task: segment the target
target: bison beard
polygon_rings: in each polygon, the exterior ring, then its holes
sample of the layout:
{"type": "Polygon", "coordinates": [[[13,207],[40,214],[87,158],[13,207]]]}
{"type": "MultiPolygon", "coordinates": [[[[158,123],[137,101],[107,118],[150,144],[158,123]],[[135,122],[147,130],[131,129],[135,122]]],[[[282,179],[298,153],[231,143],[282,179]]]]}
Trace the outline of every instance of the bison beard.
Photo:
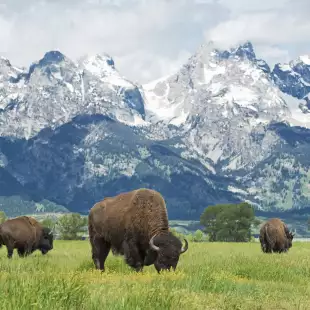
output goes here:
{"type": "Polygon", "coordinates": [[[260,238],[261,248],[264,253],[270,253],[275,252],[280,253],[287,252],[292,246],[292,242],[294,235],[290,232],[285,224],[279,219],[275,218],[269,220],[263,224],[260,230],[260,238]]]}
{"type": "Polygon", "coordinates": [[[33,218],[25,216],[21,216],[13,219],[8,220],[0,225],[0,246],[4,245],[7,247],[8,255],[7,253],[8,258],[12,258],[13,253],[14,249],[17,249],[18,255],[22,257],[26,256],[32,253],[36,250],[40,250],[42,254],[46,254],[49,251],[53,249],[53,235],[50,229],[46,227],[44,227],[33,218]]]}
{"type": "Polygon", "coordinates": [[[144,266],[154,265],[157,271],[165,270],[176,269],[180,255],[186,252],[188,248],[188,244],[186,240],[184,250],[180,240],[169,232],[167,212],[164,200],[160,193],[149,189],[140,189],[130,192],[107,198],[95,204],[90,211],[88,224],[89,234],[92,251],[92,258],[97,269],[104,270],[105,261],[111,248],[114,255],[124,255],[126,263],[137,271],[141,271],[144,266]]]}

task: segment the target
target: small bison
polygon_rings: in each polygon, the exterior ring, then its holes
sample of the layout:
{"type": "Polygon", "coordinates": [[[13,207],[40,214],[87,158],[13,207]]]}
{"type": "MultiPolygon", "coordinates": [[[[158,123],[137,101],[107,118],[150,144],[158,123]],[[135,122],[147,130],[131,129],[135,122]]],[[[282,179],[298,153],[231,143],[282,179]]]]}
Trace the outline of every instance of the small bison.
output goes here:
{"type": "Polygon", "coordinates": [[[0,225],[0,248],[4,244],[7,248],[8,255],[7,253],[8,258],[12,258],[13,250],[16,249],[20,257],[26,256],[32,253],[36,250],[40,250],[43,255],[49,251],[53,249],[53,235],[51,230],[47,227],[43,227],[40,223],[33,218],[25,216],[21,216],[13,219],[9,219],[0,225]]]}
{"type": "Polygon", "coordinates": [[[90,209],[88,224],[89,235],[92,251],[92,258],[97,269],[104,271],[104,267],[105,261],[111,248],[114,255],[124,255],[126,263],[138,272],[142,270],[144,266],[154,265],[158,273],[162,270],[176,269],[180,255],[186,252],[188,248],[188,243],[185,239],[185,248],[182,247],[182,242],[169,231],[167,211],[164,199],[161,194],[154,190],[141,188],[130,192],[120,194],[114,197],[108,197],[97,203],[90,209]]]}
{"type": "Polygon", "coordinates": [[[273,218],[264,223],[261,227],[259,239],[261,244],[261,248],[264,253],[268,253],[277,252],[279,253],[286,252],[292,247],[292,242],[294,234],[289,231],[287,226],[278,218],[273,218]]]}

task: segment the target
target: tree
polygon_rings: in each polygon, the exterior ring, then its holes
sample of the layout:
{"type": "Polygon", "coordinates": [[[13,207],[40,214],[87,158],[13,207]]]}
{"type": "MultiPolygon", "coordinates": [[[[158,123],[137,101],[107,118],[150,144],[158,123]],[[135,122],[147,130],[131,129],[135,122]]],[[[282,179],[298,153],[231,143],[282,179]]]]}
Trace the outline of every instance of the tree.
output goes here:
{"type": "Polygon", "coordinates": [[[200,242],[204,241],[204,236],[203,232],[199,229],[197,230],[196,230],[192,237],[193,242],[200,242]]]}
{"type": "Polygon", "coordinates": [[[4,223],[7,219],[7,217],[4,211],[0,211],[0,224],[4,223]]]}
{"type": "Polygon", "coordinates": [[[55,234],[55,230],[56,222],[52,217],[47,217],[45,218],[41,221],[40,222],[42,226],[50,228],[55,234]]]}
{"type": "Polygon", "coordinates": [[[57,226],[59,230],[60,236],[61,239],[68,240],[74,240],[79,239],[78,233],[84,232],[84,228],[87,224],[87,219],[86,217],[82,217],[80,214],[76,213],[72,213],[70,214],[66,214],[60,217],[57,223],[57,226]]]}
{"type": "Polygon", "coordinates": [[[245,202],[238,204],[221,204],[207,207],[202,214],[200,219],[200,223],[205,227],[205,231],[209,236],[209,241],[243,242],[248,242],[251,237],[251,225],[257,226],[258,222],[255,218],[254,210],[252,206],[245,202]]]}

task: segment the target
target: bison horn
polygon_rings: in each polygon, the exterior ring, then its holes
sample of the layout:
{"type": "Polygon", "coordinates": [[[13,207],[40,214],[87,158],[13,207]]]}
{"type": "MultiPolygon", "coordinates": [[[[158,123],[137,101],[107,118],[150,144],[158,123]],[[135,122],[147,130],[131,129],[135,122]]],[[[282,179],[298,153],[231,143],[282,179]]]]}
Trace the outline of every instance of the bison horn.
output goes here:
{"type": "Polygon", "coordinates": [[[161,249],[155,245],[154,244],[154,237],[156,236],[153,236],[149,242],[150,245],[152,249],[156,251],[157,252],[161,249]]]}
{"type": "Polygon", "coordinates": [[[181,254],[185,253],[188,249],[188,243],[186,239],[184,239],[185,243],[185,247],[183,249],[183,246],[180,252],[180,254],[181,254]]]}

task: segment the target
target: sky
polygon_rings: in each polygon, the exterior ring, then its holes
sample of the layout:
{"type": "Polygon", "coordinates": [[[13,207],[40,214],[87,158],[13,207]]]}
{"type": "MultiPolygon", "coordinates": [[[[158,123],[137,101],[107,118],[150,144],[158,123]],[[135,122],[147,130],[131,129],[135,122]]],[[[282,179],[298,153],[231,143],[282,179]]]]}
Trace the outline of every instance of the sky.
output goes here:
{"type": "Polygon", "coordinates": [[[211,41],[220,48],[227,48],[235,46],[248,40],[252,42],[257,56],[267,61],[271,66],[278,62],[285,62],[304,54],[310,54],[310,21],[309,17],[310,7],[310,0],[26,0],[0,0],[0,55],[7,57],[13,65],[29,67],[31,63],[40,59],[47,51],[57,50],[74,60],[86,54],[107,53],[112,56],[120,73],[133,81],[142,84],[175,72],[201,45],[211,41]]]}

